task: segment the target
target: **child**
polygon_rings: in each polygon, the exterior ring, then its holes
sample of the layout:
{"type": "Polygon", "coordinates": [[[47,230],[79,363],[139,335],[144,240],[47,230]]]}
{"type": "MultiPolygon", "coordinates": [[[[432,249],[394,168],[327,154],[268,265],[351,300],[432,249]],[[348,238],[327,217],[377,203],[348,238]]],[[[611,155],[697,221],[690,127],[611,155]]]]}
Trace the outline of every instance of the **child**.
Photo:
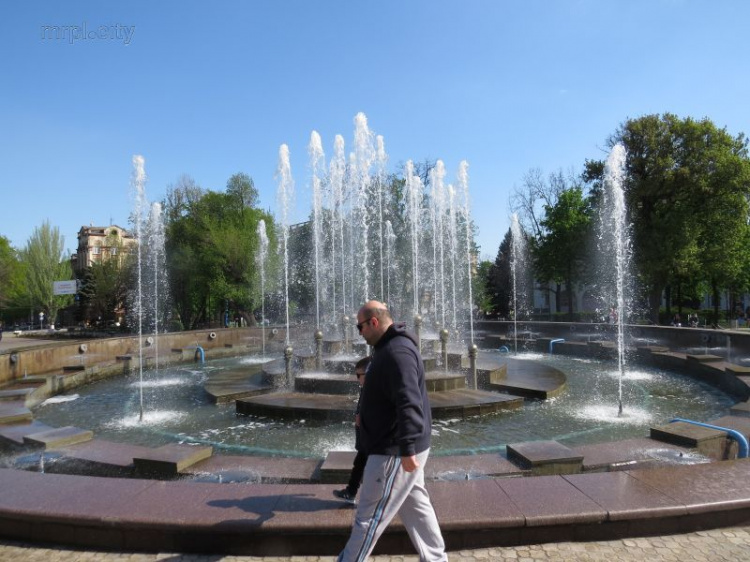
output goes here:
{"type": "MultiPolygon", "coordinates": [[[[359,413],[359,398],[358,400],[355,417],[355,448],[357,452],[354,460],[349,482],[346,488],[339,490],[334,490],[333,494],[349,503],[354,504],[356,495],[361,483],[367,458],[367,454],[360,450],[359,437],[359,426],[360,422],[359,413]]],[[[366,370],[370,362],[370,357],[364,357],[357,362],[355,366],[355,374],[357,377],[360,389],[359,396],[361,398],[362,389],[365,381],[366,370]]]]}

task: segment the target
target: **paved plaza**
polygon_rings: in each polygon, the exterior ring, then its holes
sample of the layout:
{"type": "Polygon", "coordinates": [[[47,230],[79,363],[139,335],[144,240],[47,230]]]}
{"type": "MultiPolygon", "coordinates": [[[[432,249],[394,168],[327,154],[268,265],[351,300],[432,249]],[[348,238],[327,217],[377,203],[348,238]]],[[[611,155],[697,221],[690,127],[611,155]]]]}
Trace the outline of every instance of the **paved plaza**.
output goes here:
{"type": "MultiPolygon", "coordinates": [[[[677,535],[594,542],[567,542],[449,552],[450,562],[495,561],[501,562],[578,561],[634,562],[681,562],[750,561],[750,525],[677,535]]],[[[67,548],[42,547],[16,542],[0,541],[0,562],[23,562],[28,561],[51,562],[108,561],[151,562],[335,562],[335,556],[264,557],[165,553],[152,554],[79,550],[67,548]]],[[[418,556],[375,556],[370,559],[374,562],[418,562],[418,556]]]]}

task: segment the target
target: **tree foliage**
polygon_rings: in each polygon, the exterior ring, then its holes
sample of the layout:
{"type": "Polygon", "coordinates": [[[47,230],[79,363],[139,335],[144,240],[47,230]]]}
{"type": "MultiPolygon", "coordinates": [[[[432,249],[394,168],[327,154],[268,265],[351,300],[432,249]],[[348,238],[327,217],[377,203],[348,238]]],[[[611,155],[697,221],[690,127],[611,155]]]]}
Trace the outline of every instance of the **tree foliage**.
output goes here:
{"type": "Polygon", "coordinates": [[[694,276],[706,282],[716,291],[736,285],[742,272],[747,269],[747,253],[743,241],[747,239],[748,199],[750,191],[750,164],[744,134],[734,137],[708,120],[681,119],[671,114],[646,116],[626,121],[610,140],[610,145],[622,141],[627,151],[626,201],[633,229],[633,243],[635,264],[648,291],[651,319],[657,322],[661,294],[667,285],[687,276],[694,276]]]}
{"type": "Polygon", "coordinates": [[[486,284],[488,289],[490,302],[491,302],[495,313],[502,317],[506,318],[510,316],[512,293],[512,273],[511,269],[512,255],[512,231],[509,229],[499,247],[497,255],[494,262],[488,272],[489,276],[486,284]]]}
{"type": "Polygon", "coordinates": [[[570,319],[572,319],[574,310],[573,293],[574,284],[580,281],[587,266],[586,259],[588,254],[586,244],[592,224],[592,208],[589,200],[585,197],[580,187],[571,187],[559,192],[553,205],[544,205],[545,217],[540,221],[541,233],[532,247],[536,274],[539,278],[565,284],[567,292],[570,319]]]}
{"type": "Polygon", "coordinates": [[[18,252],[11,246],[9,241],[5,236],[0,236],[0,306],[5,306],[14,301],[22,294],[23,288],[23,265],[19,258],[18,252]]]}
{"type": "Polygon", "coordinates": [[[476,274],[472,279],[473,301],[479,314],[485,315],[493,310],[492,294],[492,290],[490,286],[490,280],[492,272],[493,262],[488,260],[483,260],[478,263],[476,274]]]}
{"type": "MultiPolygon", "coordinates": [[[[748,142],[743,134],[733,136],[707,119],[680,118],[669,113],[661,115],[649,115],[625,121],[608,140],[609,147],[621,142],[626,150],[625,200],[632,237],[633,262],[640,293],[645,295],[650,321],[658,322],[662,295],[666,295],[669,309],[670,295],[676,294],[678,300],[695,297],[701,287],[713,293],[716,318],[721,290],[734,294],[750,289],[750,255],[747,251],[749,241],[750,161],[748,157],[748,142]]],[[[551,281],[569,288],[577,283],[582,287],[589,284],[586,273],[595,270],[596,264],[585,254],[587,233],[593,226],[593,219],[602,203],[604,161],[586,160],[580,178],[559,172],[547,178],[536,168],[524,175],[522,187],[514,193],[511,204],[526,232],[530,233],[535,260],[535,278],[541,282],[551,281]]]]}
{"type": "Polygon", "coordinates": [[[254,182],[250,176],[241,172],[231,176],[227,183],[226,190],[227,195],[233,200],[239,209],[246,208],[252,208],[256,206],[258,201],[258,192],[254,185],[254,182]]]}
{"type": "MultiPolygon", "coordinates": [[[[273,225],[271,216],[249,205],[257,199],[252,180],[244,174],[236,174],[228,181],[228,191],[223,193],[200,189],[190,178],[183,176],[177,186],[171,188],[164,203],[164,215],[166,219],[166,247],[171,295],[179,321],[185,329],[192,329],[217,317],[227,309],[246,318],[250,323],[254,322],[254,310],[260,307],[260,271],[255,266],[255,257],[259,247],[257,230],[258,222],[262,219],[269,225],[273,225]]],[[[268,236],[275,248],[275,233],[272,226],[268,236]]],[[[269,269],[273,269],[276,257],[272,251],[269,269]]]]}
{"type": "Polygon", "coordinates": [[[39,227],[35,228],[22,253],[22,257],[27,267],[26,276],[29,299],[33,307],[41,309],[45,314],[50,323],[54,322],[58,311],[72,302],[72,295],[53,295],[53,281],[72,280],[72,271],[69,259],[64,256],[64,237],[61,236],[57,227],[52,227],[47,220],[39,227]]]}
{"type": "Polygon", "coordinates": [[[102,262],[98,262],[91,265],[84,274],[82,286],[80,293],[81,304],[85,310],[84,315],[87,320],[94,321],[100,320],[105,323],[119,320],[117,314],[126,303],[129,289],[133,285],[132,260],[128,260],[126,264],[116,259],[109,259],[102,262]]]}

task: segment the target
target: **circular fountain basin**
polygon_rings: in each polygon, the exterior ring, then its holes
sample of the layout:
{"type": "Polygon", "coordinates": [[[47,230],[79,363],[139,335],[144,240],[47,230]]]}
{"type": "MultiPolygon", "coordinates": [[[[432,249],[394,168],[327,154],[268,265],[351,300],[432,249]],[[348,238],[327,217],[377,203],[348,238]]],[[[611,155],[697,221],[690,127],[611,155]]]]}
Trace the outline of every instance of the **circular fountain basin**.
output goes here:
{"type": "MultiPolygon", "coordinates": [[[[38,406],[33,413],[37,420],[55,427],[74,426],[92,430],[98,438],[142,445],[157,446],[170,443],[190,443],[212,445],[217,453],[322,458],[331,450],[353,450],[354,438],[351,420],[321,422],[306,418],[274,419],[267,416],[237,416],[233,404],[215,405],[204,390],[204,384],[209,377],[244,364],[249,376],[260,373],[260,366],[247,359],[209,361],[204,365],[175,366],[159,371],[145,371],[143,381],[145,414],[142,422],[138,420],[140,383],[135,375],[102,381],[75,390],[79,399],[38,406]]],[[[436,419],[433,424],[433,454],[438,456],[503,451],[507,444],[541,440],[554,440],[569,446],[574,446],[648,436],[650,427],[666,423],[674,417],[707,420],[726,415],[735,400],[705,383],[652,368],[638,367],[627,372],[624,384],[624,415],[617,416],[618,373],[613,363],[579,358],[539,354],[521,354],[514,359],[553,366],[567,374],[567,389],[558,396],[545,401],[529,400],[520,408],[480,417],[436,419]]]]}

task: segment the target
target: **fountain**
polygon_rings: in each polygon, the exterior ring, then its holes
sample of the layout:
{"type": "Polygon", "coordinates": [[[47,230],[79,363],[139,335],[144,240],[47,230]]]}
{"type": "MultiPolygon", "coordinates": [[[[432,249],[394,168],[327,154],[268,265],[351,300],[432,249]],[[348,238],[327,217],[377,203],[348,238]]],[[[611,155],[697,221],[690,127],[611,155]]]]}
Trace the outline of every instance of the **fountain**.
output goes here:
{"type": "Polygon", "coordinates": [[[136,237],[139,242],[137,246],[137,283],[134,312],[137,318],[138,333],[139,367],[139,381],[141,381],[139,418],[142,422],[144,411],[142,385],[143,379],[143,320],[144,316],[143,301],[143,268],[142,263],[143,243],[143,214],[146,206],[145,185],[146,177],[144,167],[144,158],[137,154],[133,159],[133,170],[132,183],[135,193],[135,203],[134,218],[136,237]]]}
{"type": "Polygon", "coordinates": [[[257,231],[259,242],[258,253],[255,259],[260,271],[261,285],[261,329],[262,351],[262,357],[266,357],[266,337],[265,332],[266,328],[265,309],[265,266],[268,253],[269,241],[267,234],[265,221],[261,219],[258,224],[257,231]]]}
{"type": "Polygon", "coordinates": [[[159,338],[160,328],[163,324],[160,320],[160,310],[159,305],[162,300],[166,300],[167,288],[165,249],[165,235],[161,204],[153,203],[149,214],[147,244],[147,264],[153,275],[153,282],[151,287],[147,287],[148,291],[147,300],[152,304],[151,316],[152,314],[153,334],[154,358],[155,370],[159,371],[159,338]]]}
{"type": "Polygon", "coordinates": [[[278,186],[278,201],[280,213],[280,225],[282,230],[284,265],[284,283],[285,305],[286,329],[285,341],[288,347],[290,344],[289,321],[289,241],[290,219],[290,207],[293,200],[294,188],[289,157],[289,147],[283,143],[279,149],[279,161],[277,170],[278,186]]]}
{"type": "MultiPolygon", "coordinates": [[[[585,404],[593,384],[608,385],[607,367],[586,358],[548,356],[540,338],[535,353],[511,358],[473,347],[475,336],[470,304],[471,248],[466,163],[460,165],[456,189],[440,184],[445,173],[441,161],[429,175],[434,196],[426,199],[420,191],[421,182],[410,162],[404,169],[404,216],[391,215],[383,181],[373,179],[365,170],[384,159],[379,140],[371,156],[372,137],[365,120],[357,116],[357,147],[346,168],[342,140],[337,135],[328,178],[323,177],[322,150],[314,159],[322,197],[312,198],[328,209],[320,215],[320,240],[316,253],[316,301],[315,360],[318,365],[332,359],[319,353],[322,331],[339,333],[343,316],[343,340],[352,322],[347,317],[363,296],[389,299],[397,318],[413,314],[415,328],[422,330],[419,313],[424,313],[431,328],[444,336],[468,325],[473,386],[511,386],[524,376],[540,372],[546,377],[569,372],[567,393],[559,384],[552,389],[526,387],[528,403],[511,411],[487,415],[480,404],[466,417],[448,409],[434,420],[434,466],[440,466],[440,456],[452,456],[433,477],[445,480],[485,478],[498,474],[477,469],[473,459],[489,454],[495,463],[512,443],[552,439],[583,448],[606,440],[629,439],[642,434],[651,424],[666,421],[679,406],[681,415],[706,419],[725,413],[730,399],[700,382],[679,386],[679,377],[667,377],[659,370],[632,371],[624,375],[635,382],[626,391],[619,382],[620,401],[628,393],[630,416],[602,421],[587,415],[585,404]],[[506,366],[506,380],[493,380],[487,362],[506,366]],[[390,259],[397,263],[401,284],[390,288],[389,275],[390,259]],[[361,269],[355,268],[354,256],[367,256],[361,269]],[[690,398],[710,395],[713,400],[704,402],[690,398]],[[459,195],[464,197],[463,209],[456,203],[459,195]],[[361,230],[369,231],[373,236],[361,237],[361,230]],[[675,396],[677,407],[665,400],[675,396]]],[[[164,411],[174,414],[154,424],[130,424],[137,443],[151,446],[189,444],[193,450],[211,445],[216,451],[231,454],[320,458],[332,450],[351,448],[351,425],[297,416],[287,419],[250,416],[238,419],[233,408],[207,402],[205,388],[215,375],[241,369],[246,379],[264,379],[264,368],[242,357],[196,365],[183,365],[148,373],[154,388],[159,389],[164,411]]],[[[127,378],[100,381],[74,400],[38,407],[35,416],[54,426],[81,425],[95,428],[97,436],[124,441],[122,424],[95,424],[104,420],[125,420],[136,405],[127,378]]],[[[289,314],[289,263],[293,249],[289,247],[289,210],[293,188],[288,146],[279,149],[278,183],[284,258],[286,309],[286,393],[302,382],[289,376],[293,362],[305,359],[300,355],[293,357],[293,347],[312,340],[310,333],[293,340],[289,314]]],[[[288,458],[268,469],[260,462],[253,463],[252,482],[278,482],[291,463],[288,458]]],[[[677,457],[675,448],[660,446],[647,453],[677,463],[705,462],[704,458],[677,457]]],[[[209,355],[225,350],[224,339],[241,330],[222,330],[208,334],[211,345],[209,355]]],[[[436,378],[432,396],[437,403],[443,391],[439,386],[456,382],[448,376],[436,378]]],[[[341,393],[342,410],[349,421],[353,403],[348,393],[341,393]]],[[[186,345],[178,339],[193,335],[167,334],[170,349],[186,345]]],[[[522,252],[514,250],[514,270],[523,278],[522,252]]],[[[514,338],[517,343],[520,305],[514,298],[514,338]]],[[[444,369],[452,359],[446,342],[441,350],[444,369]]],[[[212,480],[209,468],[200,472],[201,481],[224,481],[220,475],[212,480]]],[[[259,228],[261,270],[267,248],[259,228]]],[[[141,391],[140,408],[142,417],[143,359],[138,374],[141,391]]],[[[142,162],[134,184],[143,185],[142,162]]],[[[491,327],[485,326],[478,331],[479,341],[491,327]]],[[[310,504],[312,509],[326,510],[326,506],[310,504]]],[[[528,474],[521,469],[513,469],[516,476],[528,474]]],[[[432,353],[428,348],[424,357],[430,362],[432,353]]],[[[457,365],[461,381],[466,373],[457,365]]]]}
{"type": "MultiPolygon", "coordinates": [[[[394,315],[412,313],[415,330],[422,332],[421,312],[428,315],[427,322],[439,336],[440,350],[427,344],[424,357],[433,367],[441,366],[435,390],[444,390],[453,370],[477,392],[507,391],[511,383],[494,378],[493,368],[518,368],[528,374],[528,358],[518,356],[518,322],[523,316],[525,261],[524,239],[517,216],[512,217],[513,249],[512,262],[514,293],[513,335],[517,359],[498,358],[476,349],[471,304],[471,222],[469,210],[468,163],[460,162],[455,186],[444,184],[445,166],[440,159],[427,174],[431,198],[424,197],[425,187],[410,160],[404,166],[403,215],[397,216],[387,193],[384,140],[370,131],[364,114],[355,117],[355,148],[346,168],[343,136],[336,135],[332,160],[326,167],[321,137],[313,132],[309,146],[312,195],[313,246],[312,265],[315,271],[314,371],[346,369],[358,356],[350,351],[348,329],[356,298],[382,298],[394,303],[394,315]],[[469,372],[462,365],[463,354],[451,354],[448,341],[463,328],[468,328],[469,372]],[[354,277],[352,264],[352,250],[362,251],[364,267],[354,277]],[[396,261],[403,282],[393,289],[390,282],[391,261],[396,261]],[[325,355],[326,337],[344,342],[339,351],[325,355]],[[361,229],[372,232],[373,236],[361,237],[361,229]],[[358,228],[347,232],[346,225],[358,224],[358,228]],[[430,271],[426,280],[419,274],[424,270],[430,271]],[[521,369],[519,360],[527,362],[521,369]]],[[[290,328],[289,265],[293,252],[289,235],[293,184],[288,145],[280,146],[277,172],[279,212],[282,232],[286,315],[283,368],[276,379],[268,368],[269,381],[283,388],[280,399],[290,401],[284,394],[296,391],[295,373],[314,369],[299,369],[305,354],[295,354],[294,347],[308,346],[313,336],[292,341],[290,328]]],[[[264,222],[258,225],[259,249],[256,258],[261,274],[261,301],[265,300],[265,261],[269,247],[264,222]]],[[[139,209],[145,205],[143,159],[136,162],[133,184],[139,188],[139,209]]],[[[147,246],[159,256],[159,221],[153,218],[154,241],[147,246]]],[[[623,155],[607,168],[612,178],[607,185],[622,183],[616,172],[623,155]]],[[[345,420],[351,405],[339,409],[337,398],[325,393],[321,401],[332,401],[345,420]]],[[[262,358],[266,358],[265,311],[261,309],[262,358]]],[[[139,370],[142,418],[143,358],[139,370]]],[[[316,384],[332,386],[330,382],[321,377],[316,384]]],[[[335,393],[347,396],[347,384],[335,393]]],[[[550,373],[558,370],[543,365],[542,372],[550,373]]],[[[619,389],[620,403],[623,395],[621,369],[619,389]]],[[[158,218],[160,209],[154,206],[152,216],[158,218]]],[[[493,446],[483,442],[479,447],[485,450],[493,446]]],[[[429,335],[421,338],[422,343],[431,341],[429,335]]]]}
{"type": "MultiPolygon", "coordinates": [[[[403,175],[404,187],[400,200],[396,198],[398,178],[386,174],[387,156],[384,139],[370,130],[366,116],[361,113],[355,117],[353,146],[347,162],[343,135],[335,135],[332,156],[327,167],[320,137],[315,131],[311,136],[309,147],[312,197],[311,218],[312,235],[311,256],[293,256],[292,261],[309,259],[315,293],[314,309],[299,311],[316,319],[316,326],[330,338],[339,333],[338,326],[343,315],[351,317],[360,303],[373,298],[386,302],[397,318],[411,319],[421,313],[435,335],[442,328],[449,329],[452,339],[463,336],[470,324],[470,285],[472,236],[469,209],[467,163],[460,163],[456,188],[444,184],[445,164],[438,160],[433,169],[425,172],[431,183],[428,187],[432,196],[426,198],[424,185],[411,161],[406,162],[403,175]]],[[[282,223],[287,213],[281,194],[286,185],[280,181],[279,213],[282,223]]]]}
{"type": "Polygon", "coordinates": [[[322,207],[321,166],[324,160],[324,155],[320,136],[317,132],[313,131],[309,146],[310,162],[312,177],[313,237],[314,267],[315,275],[315,297],[316,311],[315,315],[316,323],[316,328],[320,329],[320,289],[321,279],[320,270],[322,266],[320,259],[321,251],[321,234],[322,224],[321,209],[322,207]]]}
{"type": "Polygon", "coordinates": [[[629,310],[626,306],[626,285],[630,248],[623,188],[626,156],[624,146],[617,143],[610,153],[605,166],[604,186],[600,220],[600,255],[603,259],[605,272],[612,272],[614,276],[608,276],[613,282],[607,284],[615,288],[614,297],[616,315],[614,319],[617,330],[616,342],[619,379],[618,392],[618,417],[623,415],[622,386],[626,361],[624,327],[629,310]]]}
{"type": "Polygon", "coordinates": [[[524,308],[519,309],[519,298],[523,304],[526,298],[525,281],[523,278],[519,279],[519,273],[525,271],[526,242],[516,213],[514,213],[511,218],[512,246],[511,266],[512,282],[513,314],[514,352],[518,354],[518,320],[519,316],[524,314],[524,308]]]}
{"type": "MultiPolygon", "coordinates": [[[[387,193],[385,144],[382,138],[371,133],[364,114],[358,114],[354,121],[355,146],[347,168],[345,164],[343,136],[335,136],[333,157],[327,167],[320,137],[315,131],[311,134],[309,147],[312,200],[312,242],[311,269],[315,271],[314,333],[314,371],[345,369],[358,355],[350,355],[348,316],[353,318],[355,298],[380,298],[396,304],[394,308],[412,312],[415,330],[422,331],[420,312],[428,313],[428,321],[439,338],[440,350],[427,346],[425,357],[429,362],[432,356],[446,377],[456,366],[474,390],[490,390],[494,381],[487,369],[488,356],[480,353],[474,344],[474,329],[471,311],[471,221],[469,209],[468,164],[464,161],[460,163],[455,186],[445,184],[445,165],[440,159],[428,173],[430,197],[424,198],[424,187],[410,160],[404,167],[403,213],[397,230],[392,219],[398,218],[387,193]],[[461,357],[449,354],[449,340],[468,327],[469,372],[461,371],[461,357]],[[399,261],[401,277],[410,278],[410,283],[401,283],[395,296],[391,297],[390,268],[394,259],[399,261]],[[325,337],[329,345],[340,337],[343,344],[337,352],[324,357],[325,337]],[[363,256],[363,268],[353,275],[355,254],[363,256]],[[393,248],[399,246],[411,250],[396,257],[393,248]],[[419,272],[428,269],[427,283],[423,284],[419,272]],[[345,320],[341,326],[336,320],[342,312],[345,320]],[[345,225],[358,225],[347,233],[345,225]],[[362,231],[370,232],[373,236],[361,236],[362,231]],[[484,371],[476,366],[484,360],[484,371]]],[[[294,401],[285,395],[296,391],[295,373],[311,370],[300,366],[305,354],[295,354],[294,347],[306,347],[310,341],[292,341],[290,331],[289,264],[294,252],[289,235],[293,185],[288,145],[279,148],[279,163],[277,171],[279,212],[284,246],[284,287],[286,311],[285,340],[282,377],[274,378],[272,364],[267,365],[268,381],[283,388],[280,400],[294,401]]],[[[525,300],[525,241],[517,216],[512,216],[513,335],[515,351],[518,357],[518,322],[524,315],[522,304],[525,300]]],[[[256,258],[261,271],[261,293],[266,293],[264,264],[268,248],[264,223],[258,225],[259,252],[256,258]]],[[[268,409],[268,398],[258,397],[238,401],[238,412],[253,414],[256,403],[268,409]]],[[[610,164],[607,185],[617,187],[622,181],[615,171],[623,164],[621,155],[618,164],[610,164]]],[[[331,389],[330,375],[320,372],[316,384],[331,389]]],[[[333,402],[331,410],[341,412],[337,399],[326,394],[321,399],[333,402]]],[[[265,358],[265,313],[262,308],[262,353],[265,358]]],[[[622,368],[618,395],[622,404],[622,368]]],[[[347,385],[335,393],[347,394],[347,385]]]]}

